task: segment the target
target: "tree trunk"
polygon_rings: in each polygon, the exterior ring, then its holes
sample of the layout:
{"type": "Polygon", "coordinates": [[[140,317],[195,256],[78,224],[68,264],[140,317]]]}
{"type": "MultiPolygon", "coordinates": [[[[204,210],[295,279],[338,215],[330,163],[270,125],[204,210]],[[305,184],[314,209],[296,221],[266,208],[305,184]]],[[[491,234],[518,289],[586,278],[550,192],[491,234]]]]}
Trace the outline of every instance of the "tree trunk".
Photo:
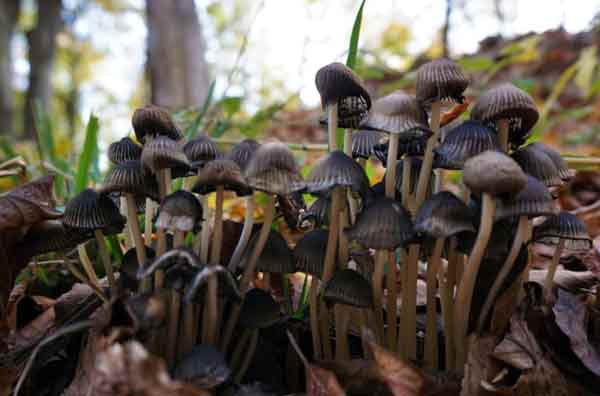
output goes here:
{"type": "Polygon", "coordinates": [[[2,120],[2,126],[0,129],[0,134],[10,135],[14,135],[13,115],[14,109],[14,94],[12,84],[13,77],[11,44],[14,30],[19,14],[21,0],[0,0],[0,120],[2,120]]]}
{"type": "Polygon", "coordinates": [[[442,28],[442,41],[443,57],[447,58],[449,55],[449,34],[451,26],[451,18],[453,7],[452,0],[446,0],[445,19],[444,24],[442,28]]]}
{"type": "Polygon", "coordinates": [[[148,35],[148,68],[151,86],[151,99],[152,103],[172,109],[194,106],[200,106],[204,101],[207,94],[209,83],[209,75],[205,57],[205,44],[200,24],[193,0],[146,0],[148,35]]]}
{"type": "Polygon", "coordinates": [[[26,95],[24,121],[24,137],[29,138],[35,138],[35,107],[38,100],[44,111],[49,111],[50,102],[52,94],[51,75],[56,49],[56,37],[62,26],[61,10],[62,6],[62,0],[37,0],[37,24],[34,29],[27,33],[27,38],[29,49],[28,55],[30,67],[29,78],[29,84],[26,95]]]}

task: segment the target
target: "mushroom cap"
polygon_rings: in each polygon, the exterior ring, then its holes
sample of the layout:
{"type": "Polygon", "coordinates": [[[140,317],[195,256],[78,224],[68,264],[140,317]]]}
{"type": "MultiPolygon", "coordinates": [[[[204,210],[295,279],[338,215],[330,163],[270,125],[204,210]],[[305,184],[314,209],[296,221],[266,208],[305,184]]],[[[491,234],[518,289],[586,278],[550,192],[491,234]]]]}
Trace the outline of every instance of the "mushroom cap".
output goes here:
{"type": "Polygon", "coordinates": [[[269,327],[273,325],[281,320],[280,309],[279,305],[273,298],[270,293],[258,288],[254,288],[246,293],[242,306],[239,319],[240,326],[251,329],[257,329],[269,327]]]}
{"type": "Polygon", "coordinates": [[[171,168],[183,168],[186,174],[189,169],[190,164],[187,158],[183,152],[180,144],[171,138],[164,136],[158,136],[145,144],[142,151],[141,162],[144,168],[148,169],[153,173],[157,173],[159,170],[171,168]]]}
{"type": "MultiPolygon", "coordinates": [[[[417,138],[411,140],[407,142],[399,142],[398,149],[398,153],[397,160],[400,160],[404,155],[413,156],[423,156],[425,152],[427,144],[427,139],[421,138],[417,138]]],[[[376,158],[381,162],[384,167],[387,167],[387,161],[389,145],[389,142],[385,141],[387,142],[377,144],[374,146],[373,151],[376,158]]]]}
{"type": "Polygon", "coordinates": [[[454,62],[448,59],[441,58],[425,63],[418,68],[416,76],[416,97],[419,102],[426,104],[436,101],[445,100],[450,100],[462,103],[464,98],[463,93],[468,86],[469,82],[458,65],[454,62]]]}
{"type": "Polygon", "coordinates": [[[284,143],[274,142],[261,145],[250,162],[245,172],[246,180],[249,186],[256,190],[279,195],[287,195],[305,188],[305,184],[303,182],[293,155],[289,149],[284,143]]]}
{"type": "Polygon", "coordinates": [[[352,158],[359,158],[368,159],[374,155],[374,146],[379,143],[382,137],[382,133],[377,131],[365,130],[360,130],[353,133],[352,138],[352,158]]]}
{"type": "Polygon", "coordinates": [[[294,249],[293,254],[297,271],[306,273],[320,278],[323,272],[326,249],[328,240],[328,231],[321,229],[315,229],[305,234],[297,243],[294,249]]]}
{"type": "Polygon", "coordinates": [[[206,295],[204,291],[208,284],[209,279],[213,276],[217,277],[219,293],[219,297],[226,298],[238,302],[242,301],[242,296],[237,283],[234,277],[230,271],[220,265],[213,265],[209,266],[205,265],[201,265],[194,271],[197,271],[193,275],[193,279],[187,290],[184,300],[185,303],[195,302],[198,303],[205,303],[204,299],[206,295]]]}
{"type": "Polygon", "coordinates": [[[455,235],[461,232],[475,232],[471,211],[463,201],[450,192],[442,191],[425,200],[416,213],[414,224],[414,229],[416,232],[423,233],[434,238],[447,238],[455,235]]]}
{"type": "Polygon", "coordinates": [[[414,231],[410,215],[406,209],[397,201],[387,198],[378,198],[365,207],[358,216],[355,224],[343,231],[350,240],[355,240],[365,247],[375,249],[386,249],[390,250],[408,242],[414,237],[414,231]]]}
{"type": "Polygon", "coordinates": [[[218,158],[220,155],[217,145],[211,138],[205,135],[200,135],[195,138],[187,142],[183,147],[183,151],[190,163],[197,163],[200,165],[218,158]]]}
{"type": "Polygon", "coordinates": [[[89,230],[84,230],[68,227],[58,220],[47,220],[35,224],[31,226],[17,246],[18,251],[26,251],[30,257],[42,254],[74,248],[78,245],[94,237],[93,233],[89,230]]]}
{"type": "MultiPolygon", "coordinates": [[[[122,260],[120,270],[120,279],[126,279],[127,282],[137,287],[138,280],[137,275],[140,266],[138,262],[136,248],[132,247],[124,254],[122,260]]],[[[145,246],[145,250],[146,254],[147,262],[141,266],[146,266],[150,262],[155,259],[156,255],[155,251],[151,247],[145,246]]]]}
{"type": "Polygon", "coordinates": [[[327,194],[321,196],[311,204],[311,206],[303,213],[301,213],[299,221],[301,224],[305,222],[310,222],[314,223],[314,227],[317,228],[329,224],[329,216],[331,201],[330,196],[327,194]]]}
{"type": "Polygon", "coordinates": [[[573,178],[574,172],[569,168],[567,164],[564,160],[559,152],[544,144],[540,142],[535,142],[526,146],[532,149],[542,151],[553,161],[558,171],[558,175],[563,181],[567,181],[573,178]]]}
{"type": "Polygon", "coordinates": [[[361,128],[375,130],[390,134],[398,134],[403,141],[409,141],[415,138],[422,138],[426,139],[430,137],[432,133],[429,127],[427,114],[415,97],[404,93],[400,91],[396,91],[375,101],[372,109],[368,116],[361,125],[361,128]]]}
{"type": "MultiPolygon", "coordinates": [[[[279,232],[271,230],[257,263],[257,270],[261,272],[280,273],[294,273],[296,270],[292,252],[285,240],[279,232]]],[[[254,250],[259,235],[256,233],[251,239],[240,263],[240,268],[245,268],[247,261],[254,250]]]]}
{"type": "Polygon", "coordinates": [[[518,147],[528,138],[531,130],[539,118],[539,114],[532,98],[527,93],[510,83],[502,83],[483,93],[473,107],[471,114],[471,118],[485,122],[495,122],[502,119],[509,119],[509,141],[513,147],[518,147]]]}
{"type": "Polygon", "coordinates": [[[511,156],[521,167],[525,173],[529,174],[539,180],[548,187],[562,186],[564,183],[560,176],[559,171],[554,162],[546,153],[547,152],[538,149],[534,146],[529,145],[514,151],[511,156]]]}
{"type": "Polygon", "coordinates": [[[338,62],[333,62],[319,69],[316,74],[315,79],[316,87],[321,97],[322,108],[324,109],[330,104],[338,103],[345,98],[356,97],[365,102],[367,110],[371,108],[371,101],[370,96],[359,77],[349,68],[343,64],[338,62]]]}
{"type": "Polygon", "coordinates": [[[195,225],[201,220],[203,215],[202,208],[197,198],[190,192],[183,190],[178,190],[164,198],[159,207],[159,213],[156,222],[156,227],[164,229],[170,229],[184,231],[189,231],[193,230],[195,225]]]}
{"type": "Polygon", "coordinates": [[[564,239],[566,248],[572,250],[589,250],[592,246],[591,240],[584,223],[575,215],[568,212],[562,211],[556,215],[548,216],[545,221],[533,229],[533,240],[548,244],[557,245],[560,239],[564,239]]]}
{"type": "Polygon", "coordinates": [[[175,380],[191,383],[204,389],[212,389],[227,381],[231,375],[231,371],[226,362],[225,356],[213,346],[206,344],[201,344],[193,347],[191,351],[183,357],[181,361],[176,364],[173,375],[175,380]]]}
{"type": "Polygon", "coordinates": [[[517,216],[526,216],[530,217],[545,216],[555,214],[557,210],[550,192],[546,186],[533,176],[527,174],[527,182],[525,186],[520,192],[513,196],[499,201],[496,210],[496,219],[500,219],[517,216]]]}
{"type": "Polygon", "coordinates": [[[217,186],[223,186],[225,190],[231,191],[235,191],[238,196],[248,195],[252,193],[245,181],[240,168],[235,161],[228,159],[217,159],[205,164],[205,166],[198,171],[198,176],[192,190],[194,192],[203,195],[216,191],[217,186]]]}
{"type": "Polygon", "coordinates": [[[134,142],[130,137],[124,137],[118,141],[114,142],[109,145],[108,152],[108,157],[111,162],[115,164],[119,164],[126,161],[135,160],[139,160],[141,157],[142,147],[134,142]]]}
{"type": "MultiPolygon", "coordinates": [[[[358,128],[368,115],[370,107],[370,103],[365,98],[353,96],[351,97],[341,98],[338,103],[337,116],[337,127],[354,129],[358,128]]],[[[327,112],[319,116],[319,124],[327,126],[329,121],[327,112]]]]}
{"type": "Polygon", "coordinates": [[[135,195],[137,197],[148,197],[154,200],[158,200],[158,186],[155,177],[150,177],[145,173],[139,160],[128,160],[114,166],[106,176],[100,192],[104,194],[111,193],[117,193],[121,195],[128,193],[135,195]]]}
{"type": "Polygon", "coordinates": [[[127,220],[119,213],[119,209],[107,195],[100,194],[92,189],[85,189],[71,200],[67,202],[62,220],[63,224],[69,227],[87,230],[102,230],[103,232],[113,234],[121,232],[127,220]]]}
{"type": "Polygon", "coordinates": [[[165,284],[170,288],[182,292],[187,284],[191,281],[196,273],[202,266],[200,258],[188,247],[178,247],[170,250],[160,256],[155,258],[149,266],[139,267],[137,278],[142,279],[158,270],[163,270],[165,273],[165,284]]]}
{"type": "Polygon", "coordinates": [[[249,164],[252,158],[260,146],[260,145],[256,140],[250,139],[245,139],[234,146],[227,156],[227,158],[236,162],[242,171],[245,171],[249,164]]]}
{"type": "Polygon", "coordinates": [[[463,169],[465,161],[474,156],[488,150],[496,151],[500,151],[499,143],[496,134],[490,129],[480,122],[468,120],[462,123],[455,128],[448,132],[442,144],[434,149],[436,157],[435,164],[437,168],[452,169],[458,170],[463,169]]]}
{"type": "Polygon", "coordinates": [[[359,308],[371,308],[373,304],[373,290],[371,285],[361,274],[354,270],[350,269],[343,269],[335,271],[330,280],[326,282],[323,292],[323,298],[326,302],[334,304],[341,304],[348,305],[359,308]]]}
{"type": "Polygon", "coordinates": [[[364,195],[369,188],[369,180],[363,168],[356,162],[341,151],[333,151],[324,157],[314,166],[309,175],[307,182],[308,190],[312,193],[321,193],[332,189],[339,186],[349,188],[354,192],[364,195]]]}
{"type": "Polygon", "coordinates": [[[149,136],[155,137],[160,135],[168,137],[174,140],[179,140],[183,137],[181,133],[168,112],[163,108],[151,104],[135,110],[132,119],[132,124],[137,140],[143,144],[146,144],[146,137],[149,136]]]}
{"type": "Polygon", "coordinates": [[[527,181],[525,174],[519,165],[510,157],[503,153],[495,151],[486,151],[469,159],[465,162],[463,174],[463,182],[473,193],[478,194],[487,193],[493,196],[497,196],[504,195],[508,196],[516,194],[524,188],[527,181]]]}

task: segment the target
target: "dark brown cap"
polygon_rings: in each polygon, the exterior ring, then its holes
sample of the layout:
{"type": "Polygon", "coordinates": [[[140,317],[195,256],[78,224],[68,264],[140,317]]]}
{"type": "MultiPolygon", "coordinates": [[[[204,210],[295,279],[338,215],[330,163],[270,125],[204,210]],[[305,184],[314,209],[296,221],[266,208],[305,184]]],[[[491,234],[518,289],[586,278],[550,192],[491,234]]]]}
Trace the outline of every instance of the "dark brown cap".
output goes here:
{"type": "Polygon", "coordinates": [[[206,344],[196,345],[175,367],[174,372],[174,379],[184,382],[191,383],[203,389],[212,389],[222,384],[228,380],[231,375],[231,371],[228,366],[224,355],[213,346],[206,344]]]}
{"type": "Polygon", "coordinates": [[[120,140],[116,142],[110,143],[108,150],[108,157],[111,162],[115,164],[119,164],[126,161],[135,160],[139,160],[141,156],[142,147],[137,144],[131,139],[129,137],[125,137],[120,140]]]}
{"type": "Polygon", "coordinates": [[[245,139],[234,146],[230,152],[227,156],[227,158],[236,162],[242,171],[245,171],[255,153],[261,145],[255,140],[251,139],[245,139]]]}
{"type": "Polygon", "coordinates": [[[323,292],[323,299],[327,302],[333,304],[342,304],[360,308],[371,308],[373,305],[373,290],[371,284],[358,272],[351,269],[344,269],[336,271],[325,285],[323,292]]]}
{"type": "Polygon", "coordinates": [[[252,190],[248,186],[245,181],[240,168],[237,163],[229,159],[218,159],[210,162],[206,163],[204,167],[198,171],[198,176],[192,190],[193,192],[204,195],[216,191],[216,186],[223,186],[225,190],[236,192],[240,196],[252,194],[252,190]]]}
{"type": "Polygon", "coordinates": [[[182,168],[186,171],[188,170],[190,165],[188,160],[182,150],[181,145],[177,142],[165,136],[159,136],[145,144],[142,151],[141,162],[144,168],[148,169],[154,173],[163,169],[182,168]]]}
{"type": "Polygon", "coordinates": [[[63,223],[69,227],[91,230],[102,230],[103,232],[113,234],[121,232],[125,224],[126,220],[119,212],[119,210],[108,196],[99,193],[91,189],[85,189],[66,204],[64,215],[62,219],[63,223]]]}
{"type": "Polygon", "coordinates": [[[375,249],[394,249],[399,246],[410,241],[414,236],[414,231],[410,215],[406,209],[397,201],[386,198],[378,198],[367,206],[358,216],[355,224],[351,227],[345,230],[346,236],[351,240],[355,240],[365,247],[375,249]]]}
{"type": "Polygon", "coordinates": [[[416,232],[423,233],[434,238],[447,238],[455,235],[461,232],[475,232],[475,228],[473,224],[472,213],[465,203],[450,192],[443,191],[436,194],[424,201],[418,210],[415,217],[414,228],[416,232]]]}
{"type": "Polygon", "coordinates": [[[323,158],[314,166],[309,175],[307,182],[308,190],[312,193],[321,193],[332,189],[338,186],[347,187],[354,192],[364,195],[369,187],[369,180],[363,168],[356,162],[346,155],[341,151],[333,151],[323,158]]]}
{"type": "MultiPolygon", "coordinates": [[[[423,156],[425,152],[427,144],[427,139],[421,138],[417,138],[406,142],[399,142],[398,149],[398,153],[397,160],[400,160],[404,155],[411,156],[423,156]]],[[[375,157],[380,161],[384,167],[387,167],[387,161],[389,145],[388,141],[375,145],[373,149],[375,157]]]]}
{"type": "Polygon", "coordinates": [[[353,97],[362,98],[366,104],[367,110],[371,107],[371,100],[367,91],[359,77],[350,69],[341,63],[335,62],[327,65],[318,70],[315,77],[315,83],[321,97],[322,109],[326,109],[327,105],[337,103],[344,98],[353,97]]]}
{"type": "Polygon", "coordinates": [[[564,160],[559,152],[544,144],[540,142],[535,142],[526,146],[539,151],[543,151],[553,162],[558,170],[558,175],[563,181],[567,181],[573,178],[574,174],[574,171],[572,171],[564,160]]]}
{"type": "Polygon", "coordinates": [[[551,194],[547,187],[534,177],[527,175],[527,182],[524,188],[516,195],[499,201],[496,211],[496,219],[501,219],[516,216],[526,216],[531,217],[552,215],[557,211],[551,194]]]}
{"type": "Polygon", "coordinates": [[[190,163],[197,163],[198,165],[202,165],[219,157],[221,157],[217,146],[211,138],[205,135],[201,135],[187,142],[183,147],[183,151],[190,163]]]}
{"type": "Polygon", "coordinates": [[[474,156],[485,151],[491,150],[500,151],[499,143],[496,134],[490,129],[483,124],[477,121],[465,121],[452,130],[448,132],[442,144],[435,149],[435,164],[436,168],[453,169],[457,170],[463,169],[465,161],[474,156]]]}
{"type": "Polygon", "coordinates": [[[454,62],[444,58],[430,61],[420,66],[417,71],[416,80],[416,97],[419,102],[427,104],[434,101],[447,100],[452,100],[460,103],[464,100],[463,91],[468,87],[469,82],[458,65],[454,62]]]}
{"type": "Polygon", "coordinates": [[[71,228],[65,225],[60,220],[48,220],[35,224],[28,229],[27,232],[17,246],[18,250],[27,252],[31,257],[56,251],[61,251],[74,248],[81,243],[94,237],[93,232],[86,230],[71,228]]]}
{"type": "Polygon", "coordinates": [[[374,156],[374,146],[378,144],[381,139],[383,134],[377,131],[365,130],[360,130],[353,133],[352,138],[352,158],[359,158],[368,159],[372,156],[374,156]]]}
{"type": "Polygon", "coordinates": [[[128,193],[133,194],[137,197],[148,197],[158,201],[158,186],[155,178],[143,171],[141,164],[139,160],[132,160],[120,163],[114,166],[110,171],[105,178],[101,193],[116,193],[121,194],[128,193]]]}
{"type": "Polygon", "coordinates": [[[246,180],[249,186],[257,190],[280,195],[287,195],[305,188],[305,184],[302,180],[300,173],[292,153],[286,145],[278,142],[263,144],[256,152],[245,172],[246,180]]]}
{"type": "MultiPolygon", "coordinates": [[[[295,264],[293,258],[292,252],[285,240],[279,232],[271,230],[264,247],[258,260],[257,271],[275,273],[292,273],[296,272],[295,264]]],[[[252,238],[249,243],[244,255],[239,264],[241,268],[245,268],[247,261],[254,250],[259,235],[257,233],[252,238]]]]}
{"type": "Polygon", "coordinates": [[[562,186],[564,183],[560,176],[559,171],[554,162],[546,153],[547,152],[538,149],[534,146],[528,145],[517,150],[512,153],[512,158],[520,165],[524,172],[538,179],[548,187],[553,187],[562,186]]]}
{"type": "Polygon", "coordinates": [[[533,240],[548,244],[558,244],[559,239],[565,239],[565,247],[570,250],[589,250],[592,246],[592,242],[584,224],[577,216],[570,213],[562,211],[556,215],[549,216],[543,223],[535,227],[533,231],[533,240]]]}
{"type": "Polygon", "coordinates": [[[315,229],[305,234],[297,243],[294,249],[293,253],[297,269],[297,271],[306,273],[320,278],[323,272],[325,255],[328,239],[328,231],[321,229],[315,229]]]}
{"type": "Polygon", "coordinates": [[[271,294],[261,289],[253,288],[245,296],[242,306],[239,321],[240,326],[250,329],[257,329],[269,327],[279,322],[282,318],[279,305],[273,298],[271,294]]]}
{"type": "Polygon", "coordinates": [[[146,105],[145,107],[137,109],[134,113],[132,119],[132,123],[137,140],[143,144],[146,144],[146,137],[166,136],[174,140],[180,140],[183,136],[172,119],[169,113],[164,109],[154,105],[146,105]]]}
{"type": "Polygon", "coordinates": [[[195,196],[190,192],[183,190],[178,190],[164,198],[159,208],[159,213],[155,224],[159,228],[186,231],[192,231],[197,223],[202,220],[202,207],[195,196]]]}
{"type": "Polygon", "coordinates": [[[503,153],[495,151],[486,151],[478,155],[469,159],[465,162],[463,174],[463,182],[473,193],[478,194],[487,193],[493,196],[508,196],[515,195],[524,188],[527,181],[525,174],[519,165],[510,157],[503,153]]]}
{"type": "MultiPolygon", "coordinates": [[[[370,103],[365,98],[352,96],[340,99],[338,103],[337,116],[338,114],[337,123],[337,127],[354,129],[358,128],[368,115],[370,107],[370,103]]],[[[328,114],[322,114],[319,118],[319,123],[322,125],[328,125],[328,114]]]]}

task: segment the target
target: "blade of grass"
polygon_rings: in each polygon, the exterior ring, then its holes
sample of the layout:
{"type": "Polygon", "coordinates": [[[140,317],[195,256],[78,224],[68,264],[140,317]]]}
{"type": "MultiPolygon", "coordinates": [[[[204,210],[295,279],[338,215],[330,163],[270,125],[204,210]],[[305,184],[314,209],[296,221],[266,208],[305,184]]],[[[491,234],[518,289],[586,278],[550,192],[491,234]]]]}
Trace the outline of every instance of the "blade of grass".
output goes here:
{"type": "Polygon", "coordinates": [[[214,90],[216,81],[214,79],[210,84],[207,96],[202,107],[195,118],[193,122],[189,125],[185,131],[185,135],[188,140],[192,138],[197,132],[200,127],[207,112],[212,102],[214,94],[214,90]]]}
{"type": "Polygon", "coordinates": [[[297,319],[301,319],[304,315],[305,310],[307,305],[308,305],[308,275],[305,275],[305,276],[300,297],[299,301],[299,305],[295,312],[292,314],[293,318],[297,319]]]}
{"type": "Polygon", "coordinates": [[[109,253],[118,263],[122,263],[123,255],[123,253],[121,249],[121,245],[120,245],[116,236],[115,235],[111,235],[111,236],[104,237],[108,243],[108,247],[109,253]]]}
{"type": "MultiPolygon", "coordinates": [[[[37,135],[37,145],[40,159],[40,163],[46,161],[55,164],[57,159],[54,138],[52,121],[49,115],[45,110],[40,101],[36,100],[34,103],[34,111],[35,127],[37,135]]],[[[65,197],[65,181],[62,176],[56,175],[54,182],[54,188],[56,196],[60,199],[65,197]]]]}
{"type": "Polygon", "coordinates": [[[87,187],[90,177],[90,172],[95,154],[98,150],[98,133],[99,127],[98,118],[92,114],[91,114],[88,121],[83,149],[79,157],[78,170],[75,179],[75,193],[79,193],[87,187]]]}
{"type": "Polygon", "coordinates": [[[362,20],[363,10],[366,0],[362,0],[362,1],[355,18],[351,35],[348,53],[347,57],[346,64],[349,68],[354,69],[356,63],[358,51],[358,43],[359,39],[362,20]]]}

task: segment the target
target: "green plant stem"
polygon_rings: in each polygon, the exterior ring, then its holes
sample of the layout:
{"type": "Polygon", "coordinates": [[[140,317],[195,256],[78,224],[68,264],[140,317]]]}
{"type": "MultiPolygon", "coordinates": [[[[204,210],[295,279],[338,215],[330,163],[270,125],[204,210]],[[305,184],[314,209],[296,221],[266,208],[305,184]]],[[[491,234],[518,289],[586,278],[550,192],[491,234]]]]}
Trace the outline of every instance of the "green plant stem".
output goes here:
{"type": "Polygon", "coordinates": [[[433,150],[436,146],[439,138],[440,130],[440,125],[441,105],[440,101],[436,101],[431,104],[431,127],[433,134],[428,140],[424,157],[422,162],[422,166],[420,172],[416,192],[416,207],[418,208],[424,200],[426,195],[432,169],[433,159],[433,150]]]}
{"type": "Polygon", "coordinates": [[[436,239],[434,249],[427,266],[427,273],[426,277],[427,291],[426,322],[425,347],[424,360],[425,366],[432,369],[438,369],[438,343],[437,320],[437,306],[436,302],[437,284],[437,276],[441,262],[441,256],[445,241],[445,237],[436,239]]]}

